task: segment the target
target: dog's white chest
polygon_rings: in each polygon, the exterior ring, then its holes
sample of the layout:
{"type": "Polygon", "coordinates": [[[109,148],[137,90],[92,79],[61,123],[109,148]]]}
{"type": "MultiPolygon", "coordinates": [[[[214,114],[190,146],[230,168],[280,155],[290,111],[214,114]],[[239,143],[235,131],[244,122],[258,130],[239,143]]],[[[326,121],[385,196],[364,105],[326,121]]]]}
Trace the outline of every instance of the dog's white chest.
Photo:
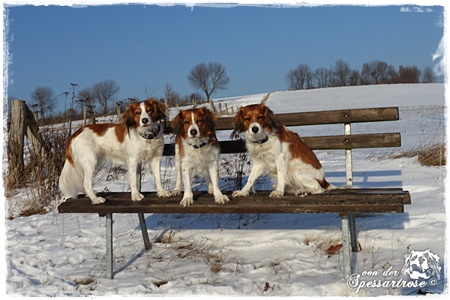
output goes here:
{"type": "Polygon", "coordinates": [[[270,170],[276,170],[276,162],[277,160],[283,152],[283,147],[279,140],[275,138],[270,138],[267,142],[261,144],[257,143],[249,142],[246,143],[248,150],[254,162],[258,162],[265,166],[270,170]]]}
{"type": "Polygon", "coordinates": [[[191,168],[196,171],[200,172],[208,168],[212,163],[216,163],[219,153],[219,149],[209,144],[204,146],[200,148],[195,148],[185,142],[183,146],[184,150],[184,155],[182,159],[184,165],[191,168]]]}

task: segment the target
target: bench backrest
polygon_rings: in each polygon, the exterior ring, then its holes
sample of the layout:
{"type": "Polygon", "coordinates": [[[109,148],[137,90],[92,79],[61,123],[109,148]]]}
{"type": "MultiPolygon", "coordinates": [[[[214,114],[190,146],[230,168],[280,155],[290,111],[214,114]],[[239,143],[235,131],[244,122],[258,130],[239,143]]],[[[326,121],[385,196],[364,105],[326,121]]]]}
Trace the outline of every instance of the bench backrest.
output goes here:
{"type": "MultiPolygon", "coordinates": [[[[400,133],[353,134],[353,136],[350,131],[350,123],[356,123],[369,122],[392,121],[399,120],[399,113],[397,107],[356,109],[293,113],[277,114],[276,117],[281,123],[288,127],[294,126],[340,124],[344,125],[343,135],[306,137],[302,135],[302,138],[309,147],[314,150],[348,149],[365,148],[374,148],[397,147],[401,146],[401,138],[400,133]]],[[[220,141],[221,151],[222,154],[242,153],[246,152],[245,143],[241,140],[229,140],[225,141],[220,141]]],[[[216,122],[216,130],[233,130],[233,117],[219,117],[216,122]]],[[[169,156],[174,155],[174,148],[173,144],[165,144],[164,156],[169,156]]],[[[170,133],[172,128],[167,128],[166,133],[170,133]]]]}
{"type": "MultiPolygon", "coordinates": [[[[305,112],[276,114],[276,118],[283,124],[288,127],[296,126],[315,125],[343,124],[343,135],[306,137],[301,136],[307,145],[314,150],[345,150],[346,185],[350,187],[353,183],[352,160],[352,149],[369,148],[401,147],[401,137],[400,133],[351,134],[351,123],[394,121],[399,120],[399,112],[397,107],[384,107],[382,108],[351,109],[309,112],[305,112]]],[[[219,141],[222,154],[246,153],[245,141],[241,140],[227,140],[225,141],[219,141]]],[[[216,130],[233,130],[233,117],[221,117],[216,119],[216,130]]],[[[165,144],[163,156],[170,156],[174,155],[174,144],[165,144]]],[[[165,133],[171,133],[172,129],[168,126],[165,133]]]]}

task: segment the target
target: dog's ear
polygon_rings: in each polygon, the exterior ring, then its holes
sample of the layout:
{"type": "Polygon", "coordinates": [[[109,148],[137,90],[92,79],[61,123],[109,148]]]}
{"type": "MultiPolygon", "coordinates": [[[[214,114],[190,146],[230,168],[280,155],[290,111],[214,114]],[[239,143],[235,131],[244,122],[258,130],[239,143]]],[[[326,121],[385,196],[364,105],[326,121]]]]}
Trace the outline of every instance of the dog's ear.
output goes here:
{"type": "Polygon", "coordinates": [[[180,111],[176,117],[171,121],[171,127],[173,128],[174,132],[174,134],[178,134],[181,133],[183,127],[182,112],[180,111]]]}
{"type": "Polygon", "coordinates": [[[165,110],[165,105],[162,103],[153,99],[153,108],[155,115],[155,120],[164,120],[166,119],[165,110]]]}
{"type": "Polygon", "coordinates": [[[129,105],[126,110],[122,116],[122,121],[126,126],[128,130],[130,127],[134,127],[136,125],[135,118],[135,112],[137,104],[135,103],[133,103],[129,105]]]}
{"type": "Polygon", "coordinates": [[[283,125],[277,120],[273,111],[268,107],[264,104],[260,104],[262,109],[263,110],[265,119],[268,125],[273,131],[277,133],[281,130],[283,125]]]}
{"type": "Polygon", "coordinates": [[[243,131],[243,127],[244,127],[242,114],[243,110],[242,106],[238,111],[234,118],[233,119],[234,131],[239,133],[243,131]]]}
{"type": "Polygon", "coordinates": [[[439,256],[435,254],[434,254],[428,250],[426,250],[424,254],[425,258],[426,257],[430,271],[428,272],[432,273],[428,275],[434,275],[438,281],[440,279],[440,275],[441,267],[439,261],[439,256]]]}
{"type": "Polygon", "coordinates": [[[234,129],[230,135],[230,138],[234,139],[238,139],[240,136],[240,132],[241,134],[244,130],[243,118],[242,116],[243,108],[241,107],[238,111],[233,119],[233,121],[234,129]]]}
{"type": "Polygon", "coordinates": [[[204,116],[204,121],[203,123],[206,127],[207,125],[207,130],[212,133],[215,132],[215,125],[216,117],[214,113],[213,113],[208,109],[204,107],[202,107],[201,110],[204,116]]]}

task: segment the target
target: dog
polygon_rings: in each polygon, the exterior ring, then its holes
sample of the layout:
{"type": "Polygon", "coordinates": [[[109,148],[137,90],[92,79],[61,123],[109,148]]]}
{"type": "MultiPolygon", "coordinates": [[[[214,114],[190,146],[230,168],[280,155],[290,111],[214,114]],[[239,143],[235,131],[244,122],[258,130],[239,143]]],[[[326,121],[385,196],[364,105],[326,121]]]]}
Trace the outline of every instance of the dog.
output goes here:
{"type": "Polygon", "coordinates": [[[191,184],[191,175],[196,174],[200,175],[204,178],[208,188],[208,192],[214,195],[215,202],[219,204],[223,204],[229,201],[228,197],[222,193],[219,187],[218,162],[218,158],[220,150],[219,144],[215,132],[215,116],[211,111],[203,107],[195,109],[181,110],[177,116],[173,119],[171,124],[175,134],[175,164],[177,173],[176,184],[172,193],[173,197],[181,194],[181,182],[183,182],[184,188],[184,194],[180,204],[185,207],[189,206],[193,204],[193,194],[191,184]]]}
{"type": "Polygon", "coordinates": [[[66,157],[62,172],[59,179],[59,188],[66,198],[77,198],[80,192],[84,192],[91,200],[92,204],[100,204],[105,202],[104,197],[98,197],[94,191],[92,182],[94,173],[104,160],[127,165],[128,169],[131,192],[131,201],[141,201],[145,196],[139,192],[140,185],[138,173],[141,165],[149,165],[154,176],[157,189],[157,196],[162,197],[171,197],[170,191],[164,190],[161,182],[160,167],[164,144],[163,131],[163,122],[165,118],[165,106],[152,98],[142,102],[131,104],[122,116],[122,122],[118,124],[111,123],[95,124],[83,126],[70,137],[66,146],[66,157]]]}
{"type": "Polygon", "coordinates": [[[239,191],[233,192],[232,197],[243,197],[248,195],[258,177],[265,172],[269,172],[275,184],[275,189],[268,196],[277,198],[282,197],[286,192],[298,195],[314,194],[321,193],[327,190],[336,188],[326,181],[324,171],[321,164],[314,153],[304,142],[299,135],[286,129],[275,117],[274,113],[265,104],[254,104],[240,108],[233,120],[234,126],[234,130],[231,136],[238,137],[244,134],[246,146],[253,162],[253,166],[245,186],[239,191]]]}
{"type": "Polygon", "coordinates": [[[428,250],[422,251],[416,251],[412,250],[411,253],[405,255],[405,263],[402,269],[402,274],[404,275],[408,274],[411,279],[428,279],[433,276],[436,280],[440,280],[440,275],[441,267],[439,263],[439,256],[433,253],[428,250]]]}

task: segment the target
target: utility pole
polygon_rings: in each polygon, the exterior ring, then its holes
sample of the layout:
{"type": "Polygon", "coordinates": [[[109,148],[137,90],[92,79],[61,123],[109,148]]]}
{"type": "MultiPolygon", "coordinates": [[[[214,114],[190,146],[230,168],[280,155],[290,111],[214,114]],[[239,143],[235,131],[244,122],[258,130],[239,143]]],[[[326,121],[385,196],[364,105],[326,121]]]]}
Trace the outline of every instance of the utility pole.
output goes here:
{"type": "Polygon", "coordinates": [[[72,88],[72,97],[71,108],[73,111],[73,106],[75,99],[75,87],[76,87],[79,85],[75,83],[70,83],[70,84],[72,88]]]}
{"type": "Polygon", "coordinates": [[[70,95],[70,93],[66,91],[62,93],[61,94],[61,95],[65,95],[65,100],[64,105],[65,103],[64,109],[64,113],[66,113],[67,108],[66,107],[67,97],[69,93],[70,95]]]}

